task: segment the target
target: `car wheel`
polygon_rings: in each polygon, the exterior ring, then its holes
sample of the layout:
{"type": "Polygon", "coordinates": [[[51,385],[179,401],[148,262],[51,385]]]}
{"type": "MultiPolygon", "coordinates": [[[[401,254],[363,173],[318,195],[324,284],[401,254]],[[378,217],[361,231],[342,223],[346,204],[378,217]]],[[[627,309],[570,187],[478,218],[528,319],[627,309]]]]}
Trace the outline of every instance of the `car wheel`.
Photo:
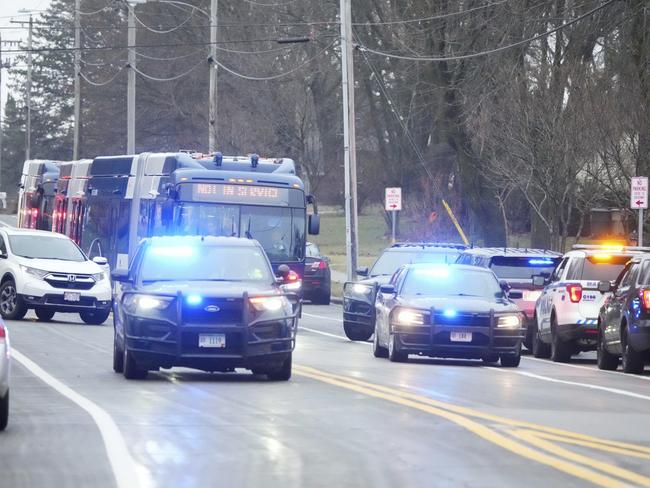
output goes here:
{"type": "Polygon", "coordinates": [[[408,359],[408,354],[404,353],[405,352],[399,350],[399,347],[396,341],[396,336],[392,333],[389,338],[388,351],[388,359],[392,362],[406,362],[408,359]]]}
{"type": "Polygon", "coordinates": [[[481,358],[484,364],[488,365],[492,365],[496,364],[499,360],[499,356],[495,354],[485,356],[481,358]]]}
{"type": "Polygon", "coordinates": [[[537,318],[533,323],[533,341],[532,348],[533,354],[535,358],[546,359],[550,358],[551,354],[551,346],[543,342],[540,336],[538,327],[537,322],[537,318]]]}
{"type": "Polygon", "coordinates": [[[267,372],[267,378],[272,381],[287,381],[291,378],[292,372],[292,353],[289,353],[288,357],[286,358],[281,367],[273,371],[267,372]]]}
{"type": "Polygon", "coordinates": [[[552,318],[552,325],[551,332],[552,336],[551,351],[551,361],[556,362],[565,363],[570,361],[573,350],[572,344],[569,342],[562,341],[557,331],[557,322],[554,316],[552,318]]]}
{"type": "Polygon", "coordinates": [[[597,347],[597,364],[599,369],[604,370],[608,370],[612,371],[617,369],[619,361],[619,358],[615,355],[612,354],[607,351],[602,331],[599,327],[597,347]]]}
{"type": "Polygon", "coordinates": [[[13,320],[19,320],[23,318],[27,312],[27,308],[22,299],[17,293],[15,284],[13,280],[8,280],[0,286],[0,314],[4,319],[13,320]]]}
{"type": "Polygon", "coordinates": [[[526,348],[528,351],[532,352],[533,348],[533,336],[534,328],[531,324],[531,326],[527,328],[524,340],[523,339],[523,344],[526,348]]]}
{"type": "Polygon", "coordinates": [[[379,358],[388,358],[388,350],[387,348],[380,345],[379,343],[377,331],[376,330],[374,335],[373,342],[373,353],[374,357],[379,358]]]}
{"type": "Polygon", "coordinates": [[[344,330],[345,334],[350,340],[355,341],[367,341],[371,337],[373,333],[373,329],[369,327],[357,326],[352,325],[344,321],[344,330]]]}
{"type": "Polygon", "coordinates": [[[512,368],[517,367],[520,365],[521,357],[521,353],[514,355],[504,355],[500,357],[501,366],[504,367],[512,368]]]}
{"type": "Polygon", "coordinates": [[[5,430],[8,424],[9,412],[9,391],[7,391],[4,397],[0,398],[0,431],[5,430]]]}
{"type": "Polygon", "coordinates": [[[110,314],[110,308],[105,310],[100,310],[84,311],[79,313],[80,317],[85,324],[92,325],[100,325],[104,323],[107,319],[110,314]]]}
{"type": "Polygon", "coordinates": [[[644,370],[644,358],[643,354],[636,351],[632,348],[627,339],[627,334],[624,328],[623,330],[622,339],[622,368],[625,373],[634,374],[641,374],[644,370]]]}
{"type": "Polygon", "coordinates": [[[129,354],[127,347],[124,347],[123,360],[123,374],[125,378],[130,380],[135,379],[145,379],[148,374],[148,370],[138,367],[137,363],[131,354],[129,354]]]}
{"type": "Polygon", "coordinates": [[[35,309],[35,313],[37,317],[40,321],[46,322],[51,321],[54,315],[55,315],[55,311],[50,309],[38,307],[36,308],[35,309]]]}
{"type": "Polygon", "coordinates": [[[124,369],[124,353],[123,349],[119,347],[116,334],[114,334],[113,355],[113,368],[114,372],[119,373],[123,373],[124,369]]]}

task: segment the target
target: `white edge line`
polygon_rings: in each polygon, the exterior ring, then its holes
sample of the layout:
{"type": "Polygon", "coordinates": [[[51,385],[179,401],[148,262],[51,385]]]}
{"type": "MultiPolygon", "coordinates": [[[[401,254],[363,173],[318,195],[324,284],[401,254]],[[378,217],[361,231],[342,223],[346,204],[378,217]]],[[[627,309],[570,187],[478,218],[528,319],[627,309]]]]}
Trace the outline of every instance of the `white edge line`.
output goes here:
{"type": "Polygon", "coordinates": [[[584,383],[558,379],[532,373],[521,371],[516,371],[512,369],[504,369],[492,367],[486,368],[503,373],[507,373],[516,374],[528,377],[550,382],[582,387],[585,388],[604,391],[615,394],[650,401],[650,396],[643,395],[625,390],[584,383]]]}
{"type": "Polygon", "coordinates": [[[625,374],[619,371],[601,370],[597,368],[590,368],[590,367],[581,365],[564,363],[557,363],[543,359],[531,357],[521,357],[529,360],[539,362],[545,364],[551,365],[568,367],[570,368],[581,369],[594,372],[605,373],[615,375],[626,378],[650,381],[650,377],[637,375],[625,374]]]}
{"type": "Polygon", "coordinates": [[[305,330],[309,332],[337,339],[356,344],[361,344],[372,345],[372,343],[363,341],[350,341],[347,337],[320,331],[315,329],[308,328],[303,326],[299,326],[300,329],[305,330]]]}
{"type": "Polygon", "coordinates": [[[48,373],[30,359],[15,349],[11,350],[12,357],[33,374],[59,393],[76,404],[90,415],[99,429],[103,442],[118,488],[132,488],[140,486],[135,462],[129,452],[125,441],[119,429],[110,415],[95,403],[75,391],[48,373]]]}

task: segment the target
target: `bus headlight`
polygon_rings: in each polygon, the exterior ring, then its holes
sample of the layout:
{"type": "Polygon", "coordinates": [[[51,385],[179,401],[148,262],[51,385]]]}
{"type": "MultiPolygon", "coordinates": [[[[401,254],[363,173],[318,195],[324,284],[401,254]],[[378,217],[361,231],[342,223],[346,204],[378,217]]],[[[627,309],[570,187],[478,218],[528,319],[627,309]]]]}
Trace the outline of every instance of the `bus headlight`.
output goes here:
{"type": "Polygon", "coordinates": [[[522,319],[520,315],[512,314],[514,315],[507,315],[499,316],[497,322],[497,328],[520,328],[522,324],[522,319]]]}

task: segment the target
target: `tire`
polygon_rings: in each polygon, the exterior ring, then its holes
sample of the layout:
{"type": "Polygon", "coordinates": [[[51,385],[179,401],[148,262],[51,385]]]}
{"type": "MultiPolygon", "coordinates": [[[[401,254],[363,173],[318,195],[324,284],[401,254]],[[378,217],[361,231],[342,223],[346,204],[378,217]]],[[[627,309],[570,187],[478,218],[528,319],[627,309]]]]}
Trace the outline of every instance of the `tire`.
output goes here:
{"type": "Polygon", "coordinates": [[[107,320],[111,310],[107,309],[105,310],[100,310],[84,311],[79,313],[80,317],[85,324],[92,325],[101,325],[107,320]]]}
{"type": "Polygon", "coordinates": [[[350,340],[355,341],[367,341],[372,335],[374,331],[370,327],[366,328],[352,325],[348,323],[344,322],[344,330],[345,334],[350,340]]]}
{"type": "Polygon", "coordinates": [[[329,305],[331,300],[331,296],[330,298],[331,293],[329,289],[325,290],[323,290],[319,292],[315,293],[311,301],[313,303],[311,304],[325,305],[329,305]]]}
{"type": "Polygon", "coordinates": [[[537,323],[537,319],[535,319],[533,327],[533,338],[532,351],[535,358],[546,359],[550,358],[551,354],[551,349],[550,345],[543,342],[540,336],[538,327],[537,323]]]}
{"type": "Polygon", "coordinates": [[[292,372],[292,353],[289,353],[289,356],[285,360],[280,368],[276,370],[267,373],[267,378],[272,381],[287,381],[291,378],[292,372]]]}
{"type": "Polygon", "coordinates": [[[622,364],[622,368],[625,373],[632,374],[642,374],[644,370],[644,355],[634,350],[629,344],[627,340],[627,335],[625,329],[623,329],[622,340],[622,347],[623,351],[621,360],[622,364]]]}
{"type": "Polygon", "coordinates": [[[526,348],[528,351],[532,352],[533,350],[533,338],[534,328],[531,323],[531,326],[527,328],[524,340],[523,339],[523,344],[526,348]]]}
{"type": "Polygon", "coordinates": [[[55,311],[50,309],[38,307],[36,308],[35,309],[35,313],[38,319],[43,322],[50,322],[55,314],[55,311]]]}
{"type": "Polygon", "coordinates": [[[123,349],[119,347],[116,334],[114,334],[113,355],[113,368],[114,372],[119,373],[124,373],[124,353],[123,349]]]}
{"type": "Polygon", "coordinates": [[[17,293],[15,284],[13,280],[9,279],[0,286],[0,314],[4,319],[11,320],[21,320],[25,315],[27,311],[27,308],[22,299],[17,293]]]}
{"type": "Polygon", "coordinates": [[[396,336],[392,333],[389,338],[388,359],[392,362],[406,362],[408,359],[408,354],[405,353],[399,350],[398,346],[396,342],[396,336]]]}
{"type": "Polygon", "coordinates": [[[604,370],[615,371],[618,367],[619,360],[618,356],[612,354],[607,351],[602,331],[599,329],[597,348],[597,364],[599,369],[604,370]]]}
{"type": "Polygon", "coordinates": [[[486,356],[482,358],[481,357],[482,361],[485,365],[495,365],[499,360],[499,356],[495,354],[491,354],[493,355],[486,356]]]}
{"type": "Polygon", "coordinates": [[[5,430],[8,424],[9,412],[9,391],[7,391],[4,397],[0,398],[0,431],[5,430]]]}
{"type": "Polygon", "coordinates": [[[123,356],[123,374],[126,379],[132,380],[145,379],[148,374],[148,369],[139,368],[133,356],[128,353],[128,348],[125,346],[123,356]]]}
{"type": "Polygon", "coordinates": [[[566,363],[570,361],[573,350],[572,343],[562,341],[557,332],[557,325],[556,318],[553,316],[551,320],[552,322],[551,332],[552,336],[551,351],[551,359],[553,362],[566,363]]]}
{"type": "Polygon", "coordinates": [[[513,355],[503,355],[500,357],[501,367],[514,368],[520,366],[521,356],[521,352],[517,353],[519,354],[513,355]]]}
{"type": "Polygon", "coordinates": [[[378,339],[378,335],[376,330],[375,332],[373,342],[373,354],[375,358],[388,358],[388,350],[387,348],[380,345],[379,346],[378,339]]]}

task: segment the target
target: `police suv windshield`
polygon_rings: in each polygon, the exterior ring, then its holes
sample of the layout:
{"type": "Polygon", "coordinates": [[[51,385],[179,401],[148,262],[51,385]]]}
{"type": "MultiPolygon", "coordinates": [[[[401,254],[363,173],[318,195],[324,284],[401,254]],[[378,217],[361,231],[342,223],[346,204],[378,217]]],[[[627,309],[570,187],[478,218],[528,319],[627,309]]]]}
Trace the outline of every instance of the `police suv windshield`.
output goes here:
{"type": "Polygon", "coordinates": [[[480,270],[455,269],[451,267],[439,266],[430,268],[426,267],[413,269],[408,272],[400,293],[405,296],[467,296],[487,298],[493,300],[502,293],[499,283],[492,273],[480,270]]]}
{"type": "Polygon", "coordinates": [[[44,235],[13,235],[9,236],[9,244],[12,251],[15,255],[26,258],[39,259],[55,259],[65,261],[81,262],[86,261],[86,257],[76,244],[72,241],[66,238],[44,235]]]}
{"type": "Polygon", "coordinates": [[[382,254],[374,264],[369,274],[370,276],[391,275],[401,266],[406,264],[425,263],[439,263],[441,264],[454,263],[460,253],[454,251],[444,252],[439,252],[421,251],[414,250],[412,251],[387,251],[382,254]]]}
{"type": "Polygon", "coordinates": [[[152,245],[146,249],[140,268],[140,275],[143,282],[170,281],[248,281],[268,283],[274,283],[274,278],[270,266],[261,249],[252,247],[200,245],[158,246],[152,245]]]}

